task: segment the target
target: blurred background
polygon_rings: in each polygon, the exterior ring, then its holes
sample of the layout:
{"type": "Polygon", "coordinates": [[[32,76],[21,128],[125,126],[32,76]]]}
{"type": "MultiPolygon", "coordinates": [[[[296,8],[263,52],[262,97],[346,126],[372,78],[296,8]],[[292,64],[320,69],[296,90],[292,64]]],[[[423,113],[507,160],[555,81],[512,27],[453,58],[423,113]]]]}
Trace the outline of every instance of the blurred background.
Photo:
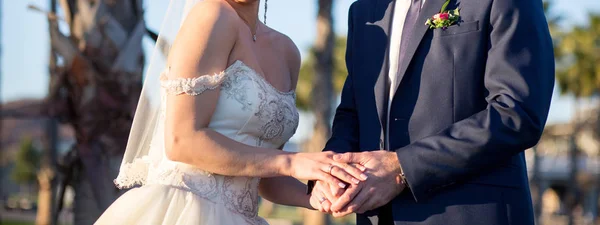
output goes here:
{"type": "MultiPolygon", "coordinates": [[[[144,70],[169,1],[160,0],[0,0],[0,225],[33,224],[91,224],[123,191],[116,190],[111,180],[116,177],[142,84],[144,70]]],[[[563,224],[600,224],[600,103],[598,96],[600,89],[600,0],[547,0],[545,8],[554,42],[557,67],[557,82],[548,124],[539,144],[526,152],[532,192],[538,224],[556,225],[563,224]]],[[[298,133],[286,147],[286,151],[320,151],[330,132],[330,123],[346,73],[344,61],[347,12],[352,0],[272,1],[268,2],[268,25],[290,36],[301,49],[303,62],[298,88],[298,105],[302,110],[298,133]]],[[[262,200],[260,214],[274,224],[354,224],[353,216],[335,219],[313,212],[275,205],[262,200]]]]}

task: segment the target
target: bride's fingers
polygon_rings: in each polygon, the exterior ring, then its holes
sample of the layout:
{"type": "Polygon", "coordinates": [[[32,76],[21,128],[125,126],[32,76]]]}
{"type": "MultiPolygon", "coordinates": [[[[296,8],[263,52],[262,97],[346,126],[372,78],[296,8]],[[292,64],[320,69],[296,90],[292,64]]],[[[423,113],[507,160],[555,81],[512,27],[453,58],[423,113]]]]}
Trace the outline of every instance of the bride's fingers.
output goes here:
{"type": "MultiPolygon", "coordinates": [[[[355,185],[360,183],[360,180],[356,178],[346,171],[346,169],[343,169],[332,164],[332,165],[327,166],[326,172],[340,180],[343,181],[347,184],[355,184],[355,185]]],[[[334,192],[333,189],[331,189],[333,193],[339,194],[339,191],[334,192]]],[[[343,186],[339,185],[340,188],[345,188],[347,187],[343,186]]],[[[355,168],[354,168],[354,170],[359,170],[355,168]]],[[[350,167],[347,168],[350,169],[350,167]]],[[[357,175],[357,176],[361,177],[358,175],[357,175]]]]}
{"type": "Polygon", "coordinates": [[[354,164],[350,164],[353,166],[357,168],[363,172],[366,171],[367,168],[364,166],[360,164],[352,163],[354,164]]]}
{"type": "Polygon", "coordinates": [[[333,167],[330,172],[330,174],[347,183],[352,184],[358,184],[361,182],[349,173],[344,169],[341,169],[341,168],[337,166],[333,166],[333,167]]]}
{"type": "Polygon", "coordinates": [[[312,207],[321,212],[324,212],[324,210],[318,196],[313,194],[310,198],[310,203],[312,207]]]}
{"type": "Polygon", "coordinates": [[[316,186],[315,189],[320,191],[324,196],[325,197],[332,202],[333,201],[337,198],[333,196],[335,193],[330,191],[330,185],[327,185],[326,183],[319,181],[320,182],[316,182],[316,186]]]}
{"type": "Polygon", "coordinates": [[[329,200],[326,200],[322,202],[321,205],[322,212],[327,213],[331,213],[331,212],[330,208],[332,204],[329,200]]]}
{"type": "Polygon", "coordinates": [[[327,183],[331,186],[333,187],[337,187],[342,188],[342,189],[347,187],[347,185],[339,179],[332,175],[327,172],[325,172],[321,170],[318,170],[316,176],[317,180],[319,180],[323,181],[327,183]]]}
{"type": "Polygon", "coordinates": [[[319,204],[319,211],[323,212],[324,213],[328,213],[330,212],[330,208],[332,204],[328,199],[323,192],[319,191],[317,191],[317,197],[319,204]]]}
{"type": "MultiPolygon", "coordinates": [[[[365,174],[363,170],[354,165],[341,163],[334,163],[333,165],[340,168],[345,171],[345,172],[357,180],[352,180],[354,181],[358,180],[360,181],[364,181],[367,179],[367,175],[365,174]]],[[[351,183],[357,184],[360,182],[353,182],[351,183]]]]}

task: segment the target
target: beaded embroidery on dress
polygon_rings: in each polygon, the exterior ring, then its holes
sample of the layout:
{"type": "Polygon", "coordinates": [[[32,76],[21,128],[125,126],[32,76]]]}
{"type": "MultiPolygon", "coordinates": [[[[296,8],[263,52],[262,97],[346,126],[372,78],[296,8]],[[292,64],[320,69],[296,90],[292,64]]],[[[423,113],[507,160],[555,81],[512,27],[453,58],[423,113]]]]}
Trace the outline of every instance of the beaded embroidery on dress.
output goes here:
{"type": "MultiPolygon", "coordinates": [[[[188,224],[192,225],[225,224],[237,224],[263,225],[267,222],[258,216],[258,190],[259,178],[224,176],[207,172],[186,164],[171,161],[165,157],[158,163],[142,158],[124,166],[131,171],[119,176],[114,182],[120,187],[129,187],[140,186],[129,191],[119,198],[101,217],[96,224],[127,224],[188,224]]],[[[222,73],[191,78],[169,78],[167,69],[161,77],[162,101],[166,101],[166,95],[200,95],[205,91],[220,88],[220,94],[215,112],[209,125],[210,128],[234,140],[248,145],[272,148],[278,148],[287,142],[295,132],[298,125],[298,112],[295,106],[295,91],[283,92],[276,89],[255,71],[240,61],[236,61],[222,73]]],[[[164,118],[166,112],[162,109],[159,117],[164,118]]],[[[202,154],[202,149],[198,148],[198,154],[202,154]]]]}

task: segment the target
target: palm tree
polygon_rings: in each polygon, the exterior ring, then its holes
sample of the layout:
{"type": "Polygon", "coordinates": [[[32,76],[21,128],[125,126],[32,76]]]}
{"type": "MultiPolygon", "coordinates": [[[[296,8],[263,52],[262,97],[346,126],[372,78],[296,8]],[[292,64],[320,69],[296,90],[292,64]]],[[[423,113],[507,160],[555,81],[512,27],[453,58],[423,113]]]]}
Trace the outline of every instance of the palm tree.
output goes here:
{"type": "MultiPolygon", "coordinates": [[[[297,88],[297,105],[300,109],[307,110],[311,109],[312,90],[312,86],[314,83],[315,74],[314,73],[315,62],[313,50],[311,48],[311,54],[308,58],[304,60],[301,68],[297,88]]],[[[335,43],[333,51],[333,67],[332,80],[334,97],[340,94],[340,93],[348,73],[345,62],[346,42],[347,41],[346,37],[339,36],[335,38],[335,43]]]]}
{"type": "MultiPolygon", "coordinates": [[[[557,46],[558,59],[557,64],[557,79],[563,94],[572,94],[576,99],[587,98],[596,95],[600,92],[600,14],[589,14],[589,24],[585,26],[577,26],[562,36],[560,42],[557,46]]],[[[571,195],[569,224],[574,224],[573,208],[580,195],[576,180],[578,173],[576,163],[579,154],[575,143],[571,144],[570,155],[572,168],[571,171],[571,184],[570,191],[571,195]]],[[[600,139],[600,127],[598,127],[595,132],[597,139],[600,139]]],[[[581,121],[576,120],[576,127],[580,127],[581,121]]],[[[597,180],[600,185],[600,176],[597,180]]],[[[577,129],[573,135],[576,135],[577,129]]],[[[600,149],[598,153],[600,156],[600,149]]]]}
{"type": "MultiPolygon", "coordinates": [[[[536,220],[539,221],[542,219],[540,217],[542,213],[543,197],[542,197],[546,187],[543,183],[540,176],[540,168],[541,158],[542,158],[539,154],[539,148],[536,146],[532,148],[534,155],[533,175],[532,173],[531,186],[535,187],[534,188],[535,199],[534,206],[534,211],[536,215],[536,220]]],[[[558,47],[557,47],[560,42],[562,36],[560,27],[559,26],[559,22],[563,19],[550,11],[553,5],[554,1],[550,0],[545,0],[543,3],[544,10],[548,24],[551,35],[552,36],[555,55],[559,55],[558,47]]]]}
{"type": "MultiPolygon", "coordinates": [[[[45,121],[46,135],[45,145],[43,155],[37,175],[38,185],[38,205],[36,221],[36,225],[57,224],[58,214],[56,203],[56,195],[58,178],[56,157],[57,155],[56,149],[57,141],[57,123],[53,118],[49,118],[45,121]]],[[[52,74],[52,72],[55,68],[57,63],[57,58],[51,48],[49,55],[49,73],[52,74]]],[[[55,15],[57,10],[56,4],[57,4],[56,0],[49,0],[50,12],[55,15]]],[[[49,26],[51,31],[52,26],[49,26]]]]}
{"type": "Polygon", "coordinates": [[[557,79],[563,93],[573,94],[577,98],[589,97],[594,95],[600,93],[600,14],[595,15],[592,13],[589,17],[589,24],[586,26],[577,26],[567,33],[561,41],[557,51],[561,53],[558,63],[557,79]]]}
{"type": "MultiPolygon", "coordinates": [[[[330,135],[330,120],[332,109],[333,90],[332,79],[334,64],[334,51],[335,37],[333,29],[333,18],[332,14],[333,0],[318,0],[317,29],[317,35],[313,49],[313,56],[315,61],[314,68],[314,75],[312,82],[310,107],[315,116],[316,121],[315,123],[313,135],[309,141],[304,146],[304,151],[317,152],[321,151],[330,135]]],[[[304,224],[311,225],[318,225],[327,224],[327,217],[319,212],[315,211],[307,211],[305,217],[304,224]]]]}
{"type": "MultiPolygon", "coordinates": [[[[60,6],[62,13],[60,18],[53,9],[48,15],[51,45],[50,76],[49,94],[40,113],[71,126],[75,132],[77,142],[64,160],[59,174],[50,174],[46,177],[51,180],[60,178],[63,182],[62,193],[66,184],[75,188],[75,224],[92,224],[107,207],[122,193],[114,187],[112,180],[118,172],[119,164],[125,148],[136,104],[141,91],[144,56],[142,50],[142,38],[147,32],[143,17],[142,0],[102,1],[78,0],[62,0],[57,4],[56,0],[51,0],[51,9],[60,6]],[[68,33],[63,33],[57,24],[63,20],[68,26],[68,33]]],[[[55,207],[52,200],[44,203],[55,207]]],[[[41,222],[37,224],[48,224],[41,222]]]]}

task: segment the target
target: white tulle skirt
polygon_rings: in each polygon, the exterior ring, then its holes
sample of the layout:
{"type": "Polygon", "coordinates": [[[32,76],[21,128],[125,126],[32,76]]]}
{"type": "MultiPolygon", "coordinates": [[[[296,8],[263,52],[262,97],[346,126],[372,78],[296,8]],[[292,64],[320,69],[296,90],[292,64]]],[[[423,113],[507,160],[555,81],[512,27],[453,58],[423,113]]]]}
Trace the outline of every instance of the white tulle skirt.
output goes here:
{"type": "Polygon", "coordinates": [[[124,194],[107,209],[95,224],[100,225],[134,224],[147,225],[245,225],[249,224],[258,225],[268,224],[264,219],[258,217],[250,219],[240,214],[233,213],[223,205],[211,202],[189,191],[175,187],[158,184],[153,184],[133,189],[124,194]]]}

